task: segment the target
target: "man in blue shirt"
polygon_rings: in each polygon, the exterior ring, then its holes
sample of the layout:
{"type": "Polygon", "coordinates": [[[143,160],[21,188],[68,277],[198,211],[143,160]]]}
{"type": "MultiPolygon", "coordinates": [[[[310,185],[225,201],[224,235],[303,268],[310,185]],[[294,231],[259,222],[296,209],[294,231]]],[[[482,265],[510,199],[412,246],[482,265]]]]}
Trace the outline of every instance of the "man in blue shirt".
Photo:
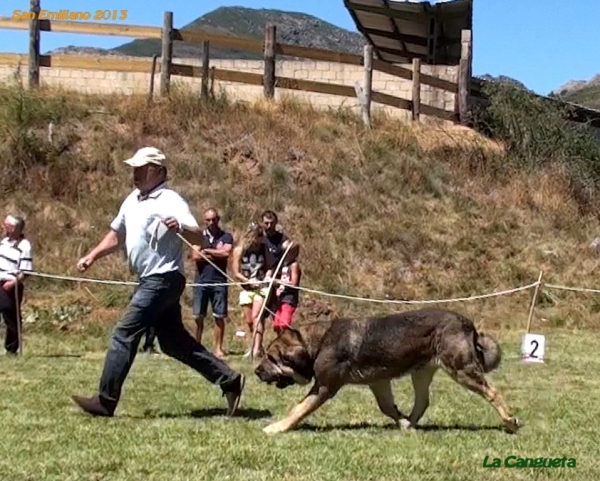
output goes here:
{"type": "Polygon", "coordinates": [[[180,301],[186,283],[183,258],[184,245],[177,233],[192,244],[202,243],[202,233],[186,202],[179,194],[167,187],[166,157],[159,149],[145,146],[124,162],[133,168],[133,182],[136,188],[128,195],[111,224],[109,231],[99,244],[78,262],[77,267],[83,272],[99,259],[120,250],[125,245],[130,269],[139,276],[139,284],[123,316],[113,331],[100,382],[98,395],[93,397],[73,396],[73,400],[83,411],[96,416],[113,416],[122,392],[124,382],[133,364],[141,338],[149,327],[154,327],[162,352],[191,367],[212,383],[220,387],[228,403],[227,415],[231,416],[237,410],[244,386],[244,376],[234,371],[208,351],[190,335],[183,324],[180,301]]]}
{"type": "Polygon", "coordinates": [[[214,333],[215,338],[214,355],[220,358],[224,356],[223,346],[224,332],[228,311],[228,280],[226,276],[228,261],[233,245],[233,238],[232,234],[221,229],[219,225],[220,219],[218,212],[215,208],[209,208],[204,213],[204,220],[207,226],[202,235],[202,245],[196,246],[205,257],[193,249],[192,257],[197,267],[194,283],[203,285],[194,287],[194,303],[193,310],[196,326],[196,341],[201,343],[205,318],[207,314],[208,305],[210,301],[215,324],[214,333]],[[206,261],[206,256],[214,265],[206,261]]]}

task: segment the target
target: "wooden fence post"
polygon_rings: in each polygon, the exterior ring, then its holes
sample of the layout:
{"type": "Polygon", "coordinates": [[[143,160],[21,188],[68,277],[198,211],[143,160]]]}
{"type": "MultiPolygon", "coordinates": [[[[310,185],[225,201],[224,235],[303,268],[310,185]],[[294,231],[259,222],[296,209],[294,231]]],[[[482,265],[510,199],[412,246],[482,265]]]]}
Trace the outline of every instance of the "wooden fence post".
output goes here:
{"type": "Polygon", "coordinates": [[[412,117],[413,121],[420,121],[420,109],[421,99],[420,101],[421,85],[420,77],[421,69],[421,60],[418,58],[413,58],[412,86],[412,117]]]}
{"type": "Polygon", "coordinates": [[[162,97],[168,95],[170,87],[170,79],[172,58],[173,46],[173,13],[168,11],[164,13],[164,17],[162,35],[162,46],[161,69],[161,78],[160,93],[162,97]]]}
{"type": "Polygon", "coordinates": [[[371,128],[371,101],[372,95],[373,53],[372,47],[370,44],[366,44],[364,48],[363,60],[364,68],[364,84],[362,87],[358,81],[355,82],[355,89],[360,106],[364,125],[368,128],[371,128]]]}
{"type": "Polygon", "coordinates": [[[263,82],[264,90],[264,94],[267,99],[271,99],[274,97],[275,89],[275,73],[276,61],[275,57],[276,37],[276,25],[268,24],[265,32],[264,55],[264,77],[263,82]]]}
{"type": "Polygon", "coordinates": [[[202,69],[201,88],[201,100],[208,100],[209,88],[209,75],[210,47],[209,41],[204,41],[203,44],[202,69]]]}
{"type": "Polygon", "coordinates": [[[150,83],[149,88],[149,92],[147,101],[148,103],[152,102],[154,95],[154,88],[155,80],[156,66],[158,57],[159,56],[155,55],[153,57],[151,71],[150,83]]]}
{"type": "Polygon", "coordinates": [[[372,88],[373,66],[372,67],[373,59],[373,50],[372,45],[368,44],[364,48],[364,108],[363,115],[366,125],[370,127],[371,125],[371,108],[372,88]]]}
{"type": "Polygon", "coordinates": [[[210,94],[213,99],[215,98],[215,94],[214,90],[215,84],[214,86],[215,78],[215,68],[214,66],[210,68],[210,94]]]}
{"type": "Polygon", "coordinates": [[[469,111],[469,100],[471,77],[471,54],[472,50],[471,39],[471,30],[462,30],[461,35],[461,57],[459,65],[458,76],[457,112],[459,122],[464,125],[468,123],[469,111]]]}
{"type": "Polygon", "coordinates": [[[28,85],[30,89],[39,87],[40,81],[40,24],[39,15],[41,7],[40,6],[40,0],[30,0],[30,12],[34,12],[34,17],[30,21],[30,31],[29,54],[28,85]]]}

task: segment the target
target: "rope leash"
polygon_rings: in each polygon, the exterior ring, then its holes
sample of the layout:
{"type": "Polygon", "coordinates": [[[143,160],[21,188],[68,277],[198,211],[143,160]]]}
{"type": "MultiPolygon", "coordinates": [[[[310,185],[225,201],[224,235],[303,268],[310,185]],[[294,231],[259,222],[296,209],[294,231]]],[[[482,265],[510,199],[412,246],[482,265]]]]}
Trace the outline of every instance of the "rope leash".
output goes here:
{"type": "MultiPolygon", "coordinates": [[[[278,274],[289,251],[293,244],[291,241],[286,250],[280,260],[270,280],[265,300],[261,307],[258,317],[258,319],[254,326],[252,340],[252,345],[250,353],[250,357],[251,363],[254,359],[254,345],[255,341],[258,331],[258,326],[262,323],[262,319],[264,310],[270,311],[265,307],[270,299],[271,292],[273,285],[276,280],[278,274]]],[[[276,314],[273,314],[274,319],[276,314]]],[[[264,326],[262,326],[263,330],[264,333],[264,326]]]]}
{"type": "MultiPolygon", "coordinates": [[[[175,234],[187,245],[193,250],[203,257],[206,261],[210,264],[219,272],[224,276],[231,281],[228,285],[240,285],[245,283],[236,282],[233,278],[231,278],[228,274],[222,270],[214,263],[204,254],[180,234],[179,233],[175,234]]],[[[265,308],[272,316],[276,315],[270,310],[265,307],[265,308]]],[[[266,297],[262,307],[264,307],[268,299],[266,297]]],[[[214,286],[217,284],[209,284],[208,285],[214,286]]]]}

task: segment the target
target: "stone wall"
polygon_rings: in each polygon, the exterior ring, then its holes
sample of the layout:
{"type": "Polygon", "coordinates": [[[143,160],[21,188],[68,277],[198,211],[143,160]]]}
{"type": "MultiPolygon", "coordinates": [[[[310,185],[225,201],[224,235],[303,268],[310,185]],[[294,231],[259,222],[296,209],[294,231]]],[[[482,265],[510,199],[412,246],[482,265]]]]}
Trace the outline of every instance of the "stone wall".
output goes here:
{"type": "MultiPolygon", "coordinates": [[[[83,92],[98,93],[120,93],[131,94],[148,92],[151,73],[127,73],[123,72],[41,67],[40,75],[42,84],[58,86],[83,92]]],[[[277,61],[276,75],[280,76],[353,86],[357,80],[363,84],[364,72],[362,66],[317,61],[277,61]]],[[[356,98],[306,92],[276,88],[276,98],[290,95],[319,107],[348,107],[359,113],[359,104],[356,98]]],[[[377,71],[373,71],[372,90],[411,100],[412,82],[377,71]]],[[[252,101],[263,97],[262,86],[220,81],[216,80],[214,88],[216,94],[221,88],[230,98],[245,101],[252,101]]],[[[422,84],[421,102],[450,111],[454,110],[455,94],[422,84]]],[[[262,74],[264,62],[255,60],[237,60],[215,59],[210,62],[211,67],[262,74]]],[[[457,82],[457,67],[422,65],[422,72],[453,82],[457,82]]],[[[173,76],[171,81],[173,85],[181,84],[191,86],[199,92],[201,79],[177,76],[173,76]]],[[[373,103],[373,110],[382,109],[391,114],[403,118],[410,118],[410,112],[400,109],[373,103]]],[[[7,80],[15,73],[16,65],[0,65],[0,83],[7,80]]],[[[200,59],[174,58],[175,63],[201,66],[200,59]]],[[[155,96],[159,92],[160,74],[155,74],[155,96]]],[[[21,73],[25,83],[27,78],[27,62],[22,65],[21,73]]]]}

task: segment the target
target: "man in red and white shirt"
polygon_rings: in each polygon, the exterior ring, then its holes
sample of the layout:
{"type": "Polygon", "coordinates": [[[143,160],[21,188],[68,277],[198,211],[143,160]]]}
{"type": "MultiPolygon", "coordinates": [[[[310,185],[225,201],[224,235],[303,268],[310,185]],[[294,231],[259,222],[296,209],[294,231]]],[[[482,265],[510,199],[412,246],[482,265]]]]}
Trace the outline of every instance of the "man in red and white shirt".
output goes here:
{"type": "Polygon", "coordinates": [[[0,242],[0,310],[6,326],[5,348],[8,354],[16,354],[20,346],[19,331],[21,327],[21,316],[19,315],[23,298],[23,283],[26,273],[33,270],[32,253],[32,247],[30,241],[25,238],[24,234],[25,222],[21,216],[9,215],[4,219],[4,236],[0,242]]]}

